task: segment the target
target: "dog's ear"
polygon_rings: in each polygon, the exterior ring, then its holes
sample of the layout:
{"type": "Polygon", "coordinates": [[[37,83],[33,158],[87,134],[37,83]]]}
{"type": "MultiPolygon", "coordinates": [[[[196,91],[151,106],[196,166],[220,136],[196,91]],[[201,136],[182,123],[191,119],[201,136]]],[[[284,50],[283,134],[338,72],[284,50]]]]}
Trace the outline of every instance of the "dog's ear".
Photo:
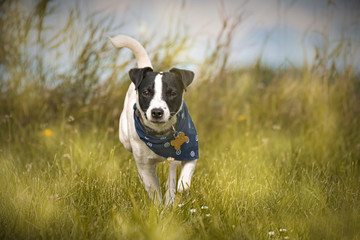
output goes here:
{"type": "Polygon", "coordinates": [[[131,80],[135,85],[135,89],[137,90],[141,83],[146,73],[150,71],[152,72],[154,70],[150,67],[147,67],[143,68],[134,68],[129,71],[129,75],[131,80]]]}
{"type": "Polygon", "coordinates": [[[190,84],[191,84],[194,78],[194,73],[192,71],[175,68],[171,68],[173,69],[170,69],[170,72],[174,73],[180,78],[185,90],[190,84]]]}

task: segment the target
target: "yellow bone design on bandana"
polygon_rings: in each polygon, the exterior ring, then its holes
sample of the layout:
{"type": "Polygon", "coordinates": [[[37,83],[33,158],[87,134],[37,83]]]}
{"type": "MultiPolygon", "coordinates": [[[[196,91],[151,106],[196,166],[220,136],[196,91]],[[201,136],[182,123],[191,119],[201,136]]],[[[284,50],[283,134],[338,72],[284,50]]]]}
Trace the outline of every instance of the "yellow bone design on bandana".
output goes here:
{"type": "Polygon", "coordinates": [[[188,142],[189,140],[189,138],[182,132],[180,132],[178,136],[173,140],[172,139],[171,144],[176,150],[180,150],[181,147],[183,143],[188,142]]]}

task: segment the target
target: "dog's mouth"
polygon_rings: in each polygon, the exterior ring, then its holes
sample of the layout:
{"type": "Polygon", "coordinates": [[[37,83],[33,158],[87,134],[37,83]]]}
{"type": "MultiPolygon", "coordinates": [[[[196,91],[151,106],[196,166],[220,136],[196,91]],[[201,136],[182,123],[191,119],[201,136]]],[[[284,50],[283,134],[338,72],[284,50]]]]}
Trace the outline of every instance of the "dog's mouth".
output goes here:
{"type": "Polygon", "coordinates": [[[156,120],[150,120],[150,122],[157,125],[161,125],[166,123],[166,121],[162,120],[158,120],[154,119],[156,120]]]}

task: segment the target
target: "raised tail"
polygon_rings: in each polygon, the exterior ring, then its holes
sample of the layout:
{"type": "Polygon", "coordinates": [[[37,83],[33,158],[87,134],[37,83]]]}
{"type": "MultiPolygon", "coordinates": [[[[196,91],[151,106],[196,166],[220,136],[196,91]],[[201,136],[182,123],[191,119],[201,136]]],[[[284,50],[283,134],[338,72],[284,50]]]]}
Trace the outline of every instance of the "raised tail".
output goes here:
{"type": "Polygon", "coordinates": [[[152,67],[151,61],[150,60],[144,48],[138,41],[133,38],[126,35],[118,35],[114,37],[109,37],[109,38],[113,45],[117,48],[125,47],[130,49],[134,54],[136,58],[137,62],[138,68],[152,67]]]}

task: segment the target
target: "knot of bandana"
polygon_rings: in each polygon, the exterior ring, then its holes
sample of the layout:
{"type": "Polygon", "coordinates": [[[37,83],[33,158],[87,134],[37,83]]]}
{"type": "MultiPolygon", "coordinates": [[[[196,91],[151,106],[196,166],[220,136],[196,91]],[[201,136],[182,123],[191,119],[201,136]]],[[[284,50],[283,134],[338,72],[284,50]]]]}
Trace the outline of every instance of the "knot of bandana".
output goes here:
{"type": "Polygon", "coordinates": [[[161,137],[148,134],[136,114],[136,103],[134,106],[134,115],[135,125],[136,131],[139,137],[153,152],[165,158],[172,158],[176,160],[183,161],[195,160],[199,158],[198,139],[197,133],[193,122],[190,116],[185,102],[183,102],[182,108],[177,115],[177,121],[174,127],[176,132],[176,136],[174,136],[173,132],[167,135],[161,137]],[[186,139],[186,142],[184,141],[179,144],[175,145],[174,142],[178,142],[178,136],[182,137],[182,139],[186,139]]]}

